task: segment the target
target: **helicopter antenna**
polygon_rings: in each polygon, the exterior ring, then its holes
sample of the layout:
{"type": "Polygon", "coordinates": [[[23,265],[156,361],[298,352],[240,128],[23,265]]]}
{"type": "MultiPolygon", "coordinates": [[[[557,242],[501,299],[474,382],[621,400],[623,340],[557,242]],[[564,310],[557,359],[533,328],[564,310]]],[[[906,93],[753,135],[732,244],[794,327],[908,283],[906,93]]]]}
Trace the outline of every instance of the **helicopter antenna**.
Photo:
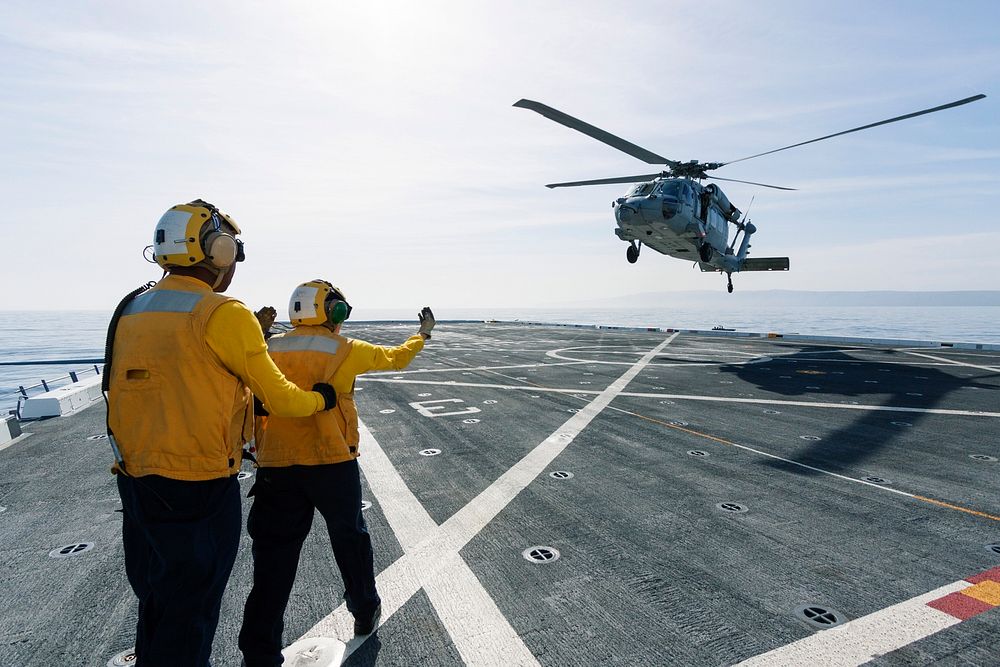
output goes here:
{"type": "Polygon", "coordinates": [[[746,210],[743,215],[743,220],[742,218],[741,224],[746,224],[748,215],[750,208],[751,208],[755,198],[755,193],[751,198],[746,210]]]}

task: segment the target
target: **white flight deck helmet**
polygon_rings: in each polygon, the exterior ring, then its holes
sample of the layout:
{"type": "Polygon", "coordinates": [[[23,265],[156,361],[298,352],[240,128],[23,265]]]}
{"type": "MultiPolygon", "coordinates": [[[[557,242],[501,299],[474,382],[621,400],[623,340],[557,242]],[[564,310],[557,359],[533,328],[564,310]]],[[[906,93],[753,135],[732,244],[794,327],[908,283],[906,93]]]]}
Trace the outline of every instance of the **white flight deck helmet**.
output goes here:
{"type": "Polygon", "coordinates": [[[317,279],[299,285],[292,293],[289,303],[289,318],[293,326],[306,325],[320,325],[328,323],[335,325],[341,323],[349,318],[352,308],[344,297],[343,292],[327,281],[321,279],[317,279]]]}
{"type": "Polygon", "coordinates": [[[221,271],[244,259],[243,243],[235,237],[242,232],[233,219],[210,203],[198,199],[186,204],[179,204],[172,207],[161,217],[155,228],[152,248],[155,261],[164,269],[172,267],[186,267],[204,263],[212,270],[221,271]],[[223,222],[232,228],[232,233],[222,227],[223,222]]]}

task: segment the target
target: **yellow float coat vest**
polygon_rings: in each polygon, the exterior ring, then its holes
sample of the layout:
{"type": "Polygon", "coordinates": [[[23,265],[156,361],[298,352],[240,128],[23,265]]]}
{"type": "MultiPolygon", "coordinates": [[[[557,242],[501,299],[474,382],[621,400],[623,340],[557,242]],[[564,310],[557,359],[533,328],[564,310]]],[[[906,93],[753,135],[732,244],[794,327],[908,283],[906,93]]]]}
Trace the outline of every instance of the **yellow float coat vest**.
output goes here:
{"type": "Polygon", "coordinates": [[[252,412],[249,389],[219,361],[206,342],[206,329],[210,316],[219,306],[234,299],[204,290],[164,289],[156,287],[135,298],[123,312],[115,336],[109,392],[109,426],[118,444],[127,474],[137,477],[153,474],[180,480],[208,480],[235,475],[240,469],[242,446],[252,434],[252,412]]]}
{"type": "MultiPolygon", "coordinates": [[[[316,465],[338,463],[358,458],[359,437],[357,412],[352,388],[350,394],[337,394],[337,407],[307,417],[291,418],[268,416],[257,420],[256,439],[257,460],[260,467],[282,467],[294,465],[316,465]]],[[[322,326],[298,326],[290,332],[270,338],[268,342],[269,355],[288,380],[302,387],[310,387],[319,382],[332,383],[332,378],[351,350],[351,341],[322,326]]]]}

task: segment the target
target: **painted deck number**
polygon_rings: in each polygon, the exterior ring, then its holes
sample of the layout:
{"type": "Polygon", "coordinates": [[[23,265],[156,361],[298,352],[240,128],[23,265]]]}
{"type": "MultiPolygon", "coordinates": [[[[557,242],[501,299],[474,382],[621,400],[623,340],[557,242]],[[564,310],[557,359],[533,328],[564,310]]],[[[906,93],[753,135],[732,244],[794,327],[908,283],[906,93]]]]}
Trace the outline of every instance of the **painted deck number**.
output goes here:
{"type": "Polygon", "coordinates": [[[481,412],[479,408],[470,406],[462,409],[446,412],[439,412],[451,406],[441,405],[447,403],[464,403],[463,399],[452,398],[450,399],[438,399],[429,401],[411,402],[409,405],[415,409],[422,415],[428,417],[434,417],[470,414],[481,412]]]}

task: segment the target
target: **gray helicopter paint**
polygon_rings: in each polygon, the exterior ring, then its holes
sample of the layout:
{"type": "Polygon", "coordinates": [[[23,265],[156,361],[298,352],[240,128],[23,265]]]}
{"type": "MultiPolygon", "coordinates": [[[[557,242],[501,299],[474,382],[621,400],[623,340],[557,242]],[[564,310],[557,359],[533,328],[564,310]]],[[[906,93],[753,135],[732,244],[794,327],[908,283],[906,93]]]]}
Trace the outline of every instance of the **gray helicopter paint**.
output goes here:
{"type": "MultiPolygon", "coordinates": [[[[800,377],[780,379],[776,370],[799,358],[815,363],[815,342],[732,338],[684,333],[664,348],[679,359],[699,359],[708,365],[647,370],[635,376],[544,470],[494,516],[458,552],[499,616],[540,665],[641,664],[730,665],[826,631],[810,628],[790,614],[796,606],[812,600],[858,619],[999,565],[997,521],[920,500],[909,494],[1000,517],[995,490],[997,464],[969,459],[969,453],[995,454],[1000,422],[995,403],[1000,379],[986,372],[963,378],[959,361],[997,368],[1000,353],[941,351],[941,364],[882,362],[891,348],[859,345],[824,356],[822,368],[839,371],[837,386],[806,394],[800,377]],[[530,545],[553,545],[563,557],[550,565],[529,563],[519,553],[530,545]],[[707,347],[744,351],[773,361],[751,364],[731,354],[706,354],[707,347]],[[731,498],[752,510],[732,515],[714,506],[731,498]],[[739,403],[735,394],[751,391],[765,403],[739,403]],[[892,489],[865,482],[874,473],[892,480],[892,489]],[[552,470],[573,470],[573,479],[551,479],[552,470]],[[671,419],[689,422],[683,431],[661,424],[671,419]],[[883,367],[879,386],[861,382],[883,367]],[[798,439],[805,432],[824,438],[816,443],[798,439]],[[974,383],[981,391],[955,391],[974,383]],[[891,425],[901,417],[913,427],[891,425]],[[773,405],[781,415],[761,414],[773,405]]],[[[668,334],[505,324],[439,325],[433,341],[442,351],[477,346],[464,361],[476,369],[514,345],[521,360],[538,364],[530,383],[483,372],[446,371],[418,355],[407,372],[359,380],[358,409],[403,485],[447,537],[478,504],[475,500],[549,437],[560,443],[565,423],[628,370],[620,350],[651,351],[668,334]],[[420,390],[460,400],[430,414],[477,406],[483,414],[430,417],[407,405],[420,390]],[[549,351],[583,346],[596,364],[549,365],[549,351]],[[589,393],[577,384],[585,371],[594,373],[589,393]],[[424,448],[441,448],[447,455],[421,457],[424,448]]],[[[134,640],[135,600],[124,576],[118,494],[100,449],[81,457],[79,443],[104,427],[104,408],[96,406],[69,417],[24,425],[33,436],[1,452],[5,576],[0,578],[0,663],[31,666],[49,664],[55,644],[64,663],[102,665],[134,640]],[[101,546],[79,558],[47,559],[47,551],[84,540],[101,546]]],[[[357,646],[347,664],[400,664],[463,665],[462,636],[449,633],[442,599],[421,589],[388,614],[376,637],[357,646]]],[[[286,643],[290,643],[331,612],[343,591],[323,521],[316,521],[307,540],[286,617],[286,643]]],[[[995,609],[875,659],[876,666],[945,663],[992,664],[1000,622],[995,609]]],[[[366,511],[383,600],[396,599],[399,565],[406,553],[386,514],[396,511],[399,497],[384,496],[386,480],[365,468],[374,453],[362,448],[363,496],[377,502],[366,511]]],[[[247,534],[227,589],[211,661],[217,665],[240,664],[236,639],[252,566],[247,534]]],[[[349,336],[400,343],[406,333],[394,327],[353,323],[349,336]]],[[[473,582],[455,578],[451,604],[470,598],[473,582]]],[[[470,615],[469,630],[494,629],[470,615]]]]}
{"type": "Polygon", "coordinates": [[[699,265],[702,271],[721,271],[729,274],[728,291],[733,292],[731,273],[742,271],[789,270],[789,258],[748,258],[749,242],[756,229],[748,220],[741,220],[739,211],[731,204],[717,184],[701,185],[700,181],[707,179],[742,182],[773,189],[789,190],[793,188],[715,176],[708,173],[734,162],[739,162],[895,122],[959,106],[983,99],[985,95],[979,94],[948,103],[725,162],[678,161],[667,158],[540,102],[522,98],[512,106],[532,110],[551,120],[581,133],[651,165],[662,165],[663,171],[656,173],[549,184],[549,188],[636,182],[625,195],[612,202],[618,227],[615,231],[619,238],[630,243],[627,255],[629,263],[637,261],[642,243],[665,255],[685,259],[700,259],[699,265]],[[728,224],[733,224],[743,236],[738,249],[728,239],[728,224]]]}

